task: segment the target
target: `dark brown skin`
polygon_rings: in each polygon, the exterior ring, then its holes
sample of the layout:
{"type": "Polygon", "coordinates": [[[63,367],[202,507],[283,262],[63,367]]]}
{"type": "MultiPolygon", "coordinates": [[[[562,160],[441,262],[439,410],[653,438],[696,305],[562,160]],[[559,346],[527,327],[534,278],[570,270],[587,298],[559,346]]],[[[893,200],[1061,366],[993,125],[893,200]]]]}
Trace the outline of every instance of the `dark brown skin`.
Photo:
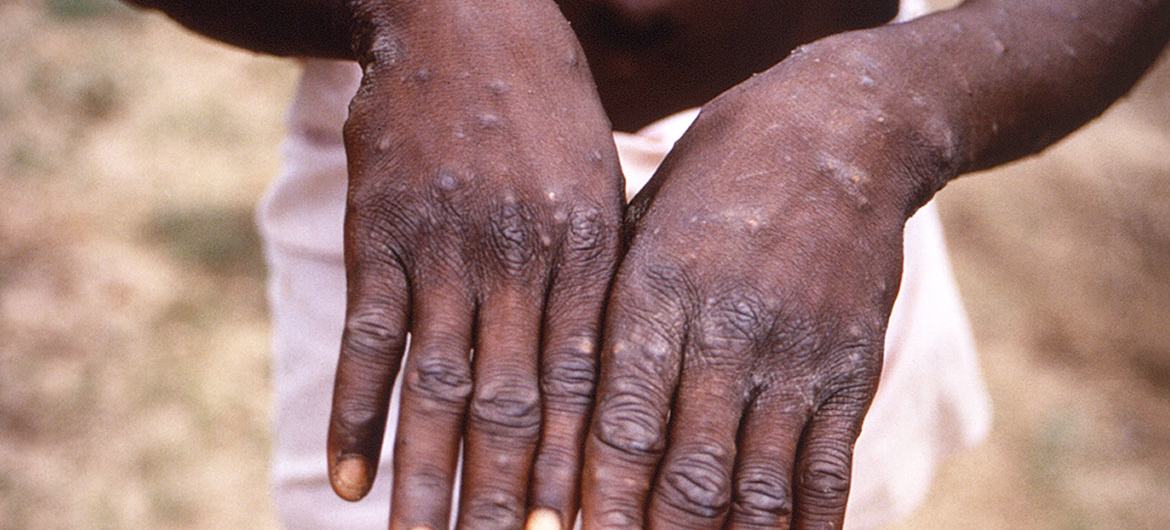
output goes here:
{"type": "Polygon", "coordinates": [[[271,1],[231,4],[236,13],[282,12],[257,42],[247,37],[261,17],[223,17],[227,4],[155,3],[194,29],[262,51],[332,57],[348,55],[337,42],[350,39],[366,74],[345,130],[352,186],[346,225],[349,313],[338,372],[328,450],[334,488],[345,498],[358,499],[369,489],[407,330],[412,336],[397,444],[393,528],[445,527],[458,443],[466,449],[459,522],[464,528],[519,528],[528,509],[551,509],[567,528],[581,503],[586,528],[840,528],[848,495],[852,446],[879,379],[885,328],[900,278],[902,229],[906,218],[957,175],[1033,154],[1097,115],[1131,86],[1170,39],[1170,0],[971,0],[958,9],[901,25],[838,33],[877,25],[892,16],[891,2],[796,2],[668,0],[564,0],[563,17],[549,0],[483,3],[451,0],[319,2],[271,1]],[[625,254],[618,268],[621,184],[607,119],[629,130],[671,111],[703,103],[703,113],[625,215],[625,254]],[[351,23],[344,37],[324,30],[302,39],[295,30],[325,11],[351,23]],[[835,34],[817,41],[781,61],[791,46],[835,34]]]}
{"type": "Polygon", "coordinates": [[[472,3],[437,1],[380,15],[398,24],[427,31],[373,35],[362,86],[353,102],[345,131],[350,177],[345,246],[349,286],[348,312],[335,390],[329,449],[334,485],[340,495],[356,501],[368,490],[379,452],[391,389],[408,329],[413,339],[406,363],[395,453],[393,528],[446,526],[461,438],[465,445],[459,524],[467,528],[513,528],[523,524],[530,477],[540,497],[565,502],[576,498],[581,446],[586,430],[604,299],[618,256],[623,184],[609,125],[593,88],[582,51],[553,3],[517,1],[509,17],[472,3]],[[484,23],[500,28],[491,34],[473,31],[484,23]]]}

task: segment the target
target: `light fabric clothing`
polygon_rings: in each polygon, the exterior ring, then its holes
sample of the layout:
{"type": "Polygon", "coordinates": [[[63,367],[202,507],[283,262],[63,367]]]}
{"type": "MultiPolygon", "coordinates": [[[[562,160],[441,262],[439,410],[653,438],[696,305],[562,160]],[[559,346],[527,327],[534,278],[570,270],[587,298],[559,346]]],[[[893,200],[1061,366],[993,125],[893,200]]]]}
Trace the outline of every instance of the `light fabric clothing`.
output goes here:
{"type": "MultiPolygon", "coordinates": [[[[391,450],[397,416],[392,412],[377,481],[366,501],[354,505],[337,499],[329,487],[325,461],[325,441],[334,372],[344,319],[345,273],[342,257],[342,227],[346,190],[346,163],[340,130],[361,72],[351,63],[308,61],[289,116],[289,135],[283,147],[283,170],[262,199],[258,214],[269,266],[269,297],[273,320],[274,377],[276,390],[272,479],[275,500],[282,523],[289,529],[386,529],[392,469],[391,450]]],[[[952,275],[935,206],[930,203],[906,224],[904,277],[887,332],[883,377],[856,448],[853,487],[845,527],[862,530],[881,526],[910,512],[926,494],[935,465],[945,454],[980,441],[989,427],[990,411],[971,336],[952,275]]],[[[636,134],[614,133],[630,196],[640,189],[698,112],[689,111],[659,121],[636,134]]],[[[397,389],[391,411],[397,411],[397,389]]]]}

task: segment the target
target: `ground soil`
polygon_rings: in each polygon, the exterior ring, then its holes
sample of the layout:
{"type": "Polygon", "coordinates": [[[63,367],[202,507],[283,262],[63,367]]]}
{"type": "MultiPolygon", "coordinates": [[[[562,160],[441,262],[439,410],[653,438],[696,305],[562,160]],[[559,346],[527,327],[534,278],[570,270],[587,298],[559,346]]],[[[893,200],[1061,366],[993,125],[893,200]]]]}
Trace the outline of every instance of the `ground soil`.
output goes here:
{"type": "MultiPolygon", "coordinates": [[[[266,481],[269,429],[268,323],[263,298],[264,271],[250,212],[277,167],[283,115],[296,75],[295,63],[235,51],[190,35],[160,17],[140,15],[107,0],[0,0],[0,528],[272,528],[275,524],[266,481]]],[[[924,506],[898,528],[1170,528],[1170,67],[1161,67],[1135,93],[1101,119],[1040,157],[955,182],[940,197],[957,275],[973,322],[995,406],[995,427],[986,443],[947,462],[924,506]]]]}

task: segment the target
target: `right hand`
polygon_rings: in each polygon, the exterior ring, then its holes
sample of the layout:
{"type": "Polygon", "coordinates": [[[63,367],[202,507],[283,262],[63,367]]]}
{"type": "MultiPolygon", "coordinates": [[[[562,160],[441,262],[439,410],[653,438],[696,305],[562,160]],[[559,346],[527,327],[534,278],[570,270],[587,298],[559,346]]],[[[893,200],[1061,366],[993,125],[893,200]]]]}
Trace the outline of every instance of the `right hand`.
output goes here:
{"type": "Polygon", "coordinates": [[[365,74],[344,129],[350,180],[344,236],[348,285],[347,309],[328,437],[328,460],[333,488],[343,499],[358,500],[368,492],[377,468],[391,393],[409,332],[412,338],[405,366],[394,460],[392,528],[446,528],[462,440],[464,457],[459,525],[473,529],[522,526],[526,507],[551,509],[566,529],[576,515],[581,455],[593,390],[597,343],[605,296],[618,254],[624,184],[611,134],[581,50],[554,3],[542,0],[497,4],[501,7],[438,0],[390,10],[385,18],[404,22],[400,31],[373,36],[364,62],[365,74]]]}

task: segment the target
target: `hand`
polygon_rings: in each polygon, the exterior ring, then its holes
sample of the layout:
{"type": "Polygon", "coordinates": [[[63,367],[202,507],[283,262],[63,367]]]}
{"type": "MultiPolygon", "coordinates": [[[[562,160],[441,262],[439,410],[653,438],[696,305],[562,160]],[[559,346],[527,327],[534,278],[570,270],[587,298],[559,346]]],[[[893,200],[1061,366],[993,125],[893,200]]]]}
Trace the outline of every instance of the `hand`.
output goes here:
{"type": "Polygon", "coordinates": [[[575,38],[551,1],[520,2],[497,8],[438,1],[420,4],[404,31],[375,36],[345,130],[350,177],[345,233],[348,303],[328,441],[330,476],[337,494],[352,501],[364,497],[374,479],[392,385],[398,371],[408,329],[412,338],[405,366],[394,462],[393,528],[446,528],[461,439],[464,457],[459,522],[469,528],[519,527],[527,506],[552,509],[567,526],[576,511],[578,477],[595,372],[595,357],[604,300],[618,252],[623,183],[609,127],[575,38]]]}
{"type": "Polygon", "coordinates": [[[583,505],[585,528],[841,528],[849,488],[852,447],[880,376],[884,331],[900,279],[902,230],[905,218],[933,192],[929,183],[947,171],[942,148],[915,118],[924,114],[902,106],[899,93],[874,86],[884,78],[873,60],[844,47],[819,45],[711,101],[628,212],[631,237],[608,306],[598,396],[586,452],[583,505]]]}

